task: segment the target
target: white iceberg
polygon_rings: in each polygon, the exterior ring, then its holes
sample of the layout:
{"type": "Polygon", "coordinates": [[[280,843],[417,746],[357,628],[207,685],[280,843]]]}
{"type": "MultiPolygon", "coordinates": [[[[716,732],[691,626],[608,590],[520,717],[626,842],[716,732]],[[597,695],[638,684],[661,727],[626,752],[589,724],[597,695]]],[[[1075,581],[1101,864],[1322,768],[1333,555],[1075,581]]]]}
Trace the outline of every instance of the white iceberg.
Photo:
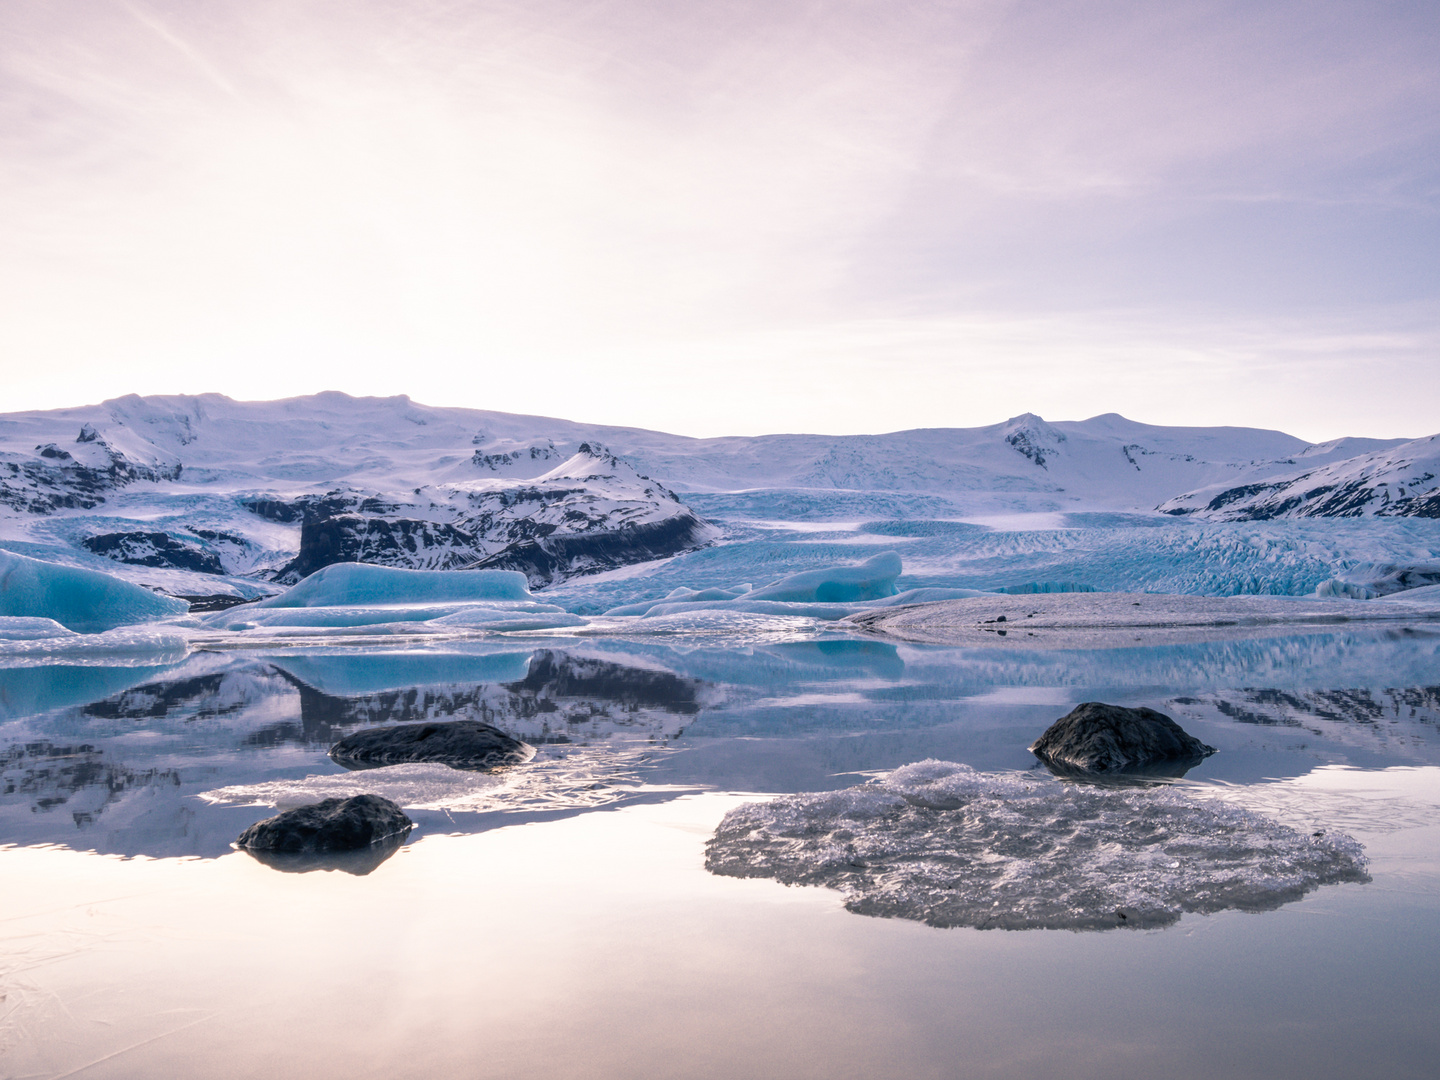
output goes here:
{"type": "Polygon", "coordinates": [[[150,622],[188,613],[189,604],[99,572],[44,562],[0,550],[0,617],[51,620],[68,630],[83,634],[99,633],[134,624],[150,622]]]}
{"type": "Polygon", "coordinates": [[[1166,926],[1187,913],[1276,909],[1323,884],[1368,881],[1361,845],[1340,833],[1298,831],[1260,814],[1174,786],[1102,787],[1070,783],[1032,774],[984,774],[960,764],[928,760],[897,769],[882,780],[840,791],[790,796],[740,806],[727,814],[706,847],[708,870],[726,876],[772,878],[787,884],[828,886],[844,893],[847,910],[866,915],[912,919],[943,927],[1082,930],[1166,926]]]}

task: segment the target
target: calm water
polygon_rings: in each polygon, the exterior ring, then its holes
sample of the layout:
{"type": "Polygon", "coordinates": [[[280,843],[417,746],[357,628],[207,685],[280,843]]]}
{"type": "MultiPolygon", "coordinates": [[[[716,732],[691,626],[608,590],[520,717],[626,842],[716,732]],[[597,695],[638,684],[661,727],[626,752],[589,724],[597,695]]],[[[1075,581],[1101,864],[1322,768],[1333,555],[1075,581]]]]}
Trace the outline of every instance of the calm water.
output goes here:
{"type": "Polygon", "coordinates": [[[1397,630],[1082,653],[902,648],[832,635],[738,646],[715,639],[526,638],[450,651],[201,652],[170,668],[7,668],[0,678],[0,1076],[286,1076],[866,1076],[1435,1076],[1440,1056],[1440,635],[1397,630]],[[1366,845],[1373,882],[1326,887],[1274,912],[1188,916],[1169,930],[1092,932],[944,930],[846,913],[837,893],[707,874],[703,847],[725,811],[753,796],[840,788],[928,756],[995,771],[1032,769],[1028,743],[1077,702],[1094,699],[1161,708],[1218,751],[1188,777],[1284,820],[1346,831],[1366,845]],[[284,806],[366,789],[398,799],[419,825],[395,854],[307,872],[282,872],[228,846],[244,827],[284,806]],[[334,739],[363,725],[451,716],[482,717],[541,748],[533,764],[496,777],[426,766],[346,774],[324,756],[334,739]]]}

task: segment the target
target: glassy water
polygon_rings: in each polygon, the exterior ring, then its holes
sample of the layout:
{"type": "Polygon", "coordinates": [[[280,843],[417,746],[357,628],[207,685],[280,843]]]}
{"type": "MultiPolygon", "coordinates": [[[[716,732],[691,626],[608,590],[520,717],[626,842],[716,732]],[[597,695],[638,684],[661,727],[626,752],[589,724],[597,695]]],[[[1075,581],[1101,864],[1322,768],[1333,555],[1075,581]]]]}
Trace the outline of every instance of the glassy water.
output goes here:
{"type": "Polygon", "coordinates": [[[1440,1044],[1433,1018],[1440,968],[1440,635],[1403,629],[1085,652],[905,647],[829,633],[741,645],[714,638],[523,637],[444,650],[201,651],[170,667],[19,667],[0,673],[0,1076],[23,1076],[1197,1076],[1433,1076],[1440,1044]],[[1159,708],[1218,751],[1186,776],[1185,791],[1252,809],[1304,832],[1342,831],[1365,845],[1370,882],[1326,885],[1272,911],[1187,915],[1169,929],[1096,932],[947,929],[847,912],[840,892],[707,873],[706,846],[727,810],[762,796],[844,789],[930,757],[1057,785],[1025,749],[1051,721],[1086,699],[1159,708]],[[243,827],[284,807],[365,790],[395,798],[418,824],[402,847],[326,864],[270,866],[230,846],[243,827]],[[347,773],[324,753],[343,734],[377,724],[453,717],[484,719],[539,748],[531,764],[492,774],[414,765],[347,773]]]}

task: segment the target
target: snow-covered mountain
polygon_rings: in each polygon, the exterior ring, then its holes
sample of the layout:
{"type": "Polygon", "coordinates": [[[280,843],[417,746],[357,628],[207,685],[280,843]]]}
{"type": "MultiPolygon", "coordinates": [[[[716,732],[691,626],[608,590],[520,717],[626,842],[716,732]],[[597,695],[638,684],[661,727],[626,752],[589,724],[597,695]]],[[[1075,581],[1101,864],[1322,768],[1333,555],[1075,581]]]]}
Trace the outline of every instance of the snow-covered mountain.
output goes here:
{"type": "Polygon", "coordinates": [[[1409,443],[1348,439],[1314,446],[1280,432],[1256,429],[1158,427],[1107,414],[1082,421],[1051,423],[1029,413],[984,428],[916,430],[865,436],[781,435],[703,439],[553,419],[329,393],[274,402],[238,402],[219,395],[127,397],[88,407],[0,416],[0,541],[42,558],[104,567],[180,595],[262,590],[294,581],[330,562],[355,560],[430,569],[488,566],[522,570],[535,587],[704,546],[719,535],[686,502],[758,519],[787,504],[803,515],[846,513],[848,491],[908,502],[932,498],[949,515],[1095,510],[1210,515],[1221,496],[1219,511],[1238,512],[1270,490],[1277,506],[1288,499],[1281,482],[1351,493],[1315,503],[1314,514],[1352,513],[1357,492],[1374,489],[1375,512],[1433,515],[1433,439],[1409,443]],[[758,491],[767,494],[746,511],[745,500],[758,491]]]}
{"type": "Polygon", "coordinates": [[[1158,507],[1164,513],[1230,521],[1265,520],[1280,517],[1353,517],[1374,516],[1440,518],[1440,435],[1391,445],[1335,460],[1298,455],[1295,464],[1301,467],[1242,485],[1213,485],[1169,499],[1158,507]]]}

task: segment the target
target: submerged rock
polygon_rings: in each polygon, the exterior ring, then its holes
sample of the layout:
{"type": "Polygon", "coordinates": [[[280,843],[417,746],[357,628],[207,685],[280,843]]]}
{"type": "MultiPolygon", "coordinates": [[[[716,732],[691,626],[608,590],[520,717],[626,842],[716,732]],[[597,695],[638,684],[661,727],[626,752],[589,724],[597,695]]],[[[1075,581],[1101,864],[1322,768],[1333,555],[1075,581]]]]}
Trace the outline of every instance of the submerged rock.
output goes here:
{"type": "Polygon", "coordinates": [[[1191,736],[1169,717],[1148,707],[1136,709],[1099,702],[1085,702],[1051,725],[1029,749],[1057,771],[1091,773],[1158,772],[1176,775],[1205,758],[1216,750],[1191,736]]]}
{"type": "Polygon", "coordinates": [[[363,794],[346,799],[332,798],[290,810],[251,825],[238,838],[237,845],[248,850],[287,853],[330,853],[363,850],[380,841],[407,833],[414,824],[396,803],[379,795],[363,794]]]}
{"type": "Polygon", "coordinates": [[[462,769],[486,769],[524,763],[536,754],[533,747],[490,725],[470,720],[395,725],[368,729],[353,733],[330,747],[329,756],[339,764],[353,770],[405,763],[439,763],[462,769]]]}

